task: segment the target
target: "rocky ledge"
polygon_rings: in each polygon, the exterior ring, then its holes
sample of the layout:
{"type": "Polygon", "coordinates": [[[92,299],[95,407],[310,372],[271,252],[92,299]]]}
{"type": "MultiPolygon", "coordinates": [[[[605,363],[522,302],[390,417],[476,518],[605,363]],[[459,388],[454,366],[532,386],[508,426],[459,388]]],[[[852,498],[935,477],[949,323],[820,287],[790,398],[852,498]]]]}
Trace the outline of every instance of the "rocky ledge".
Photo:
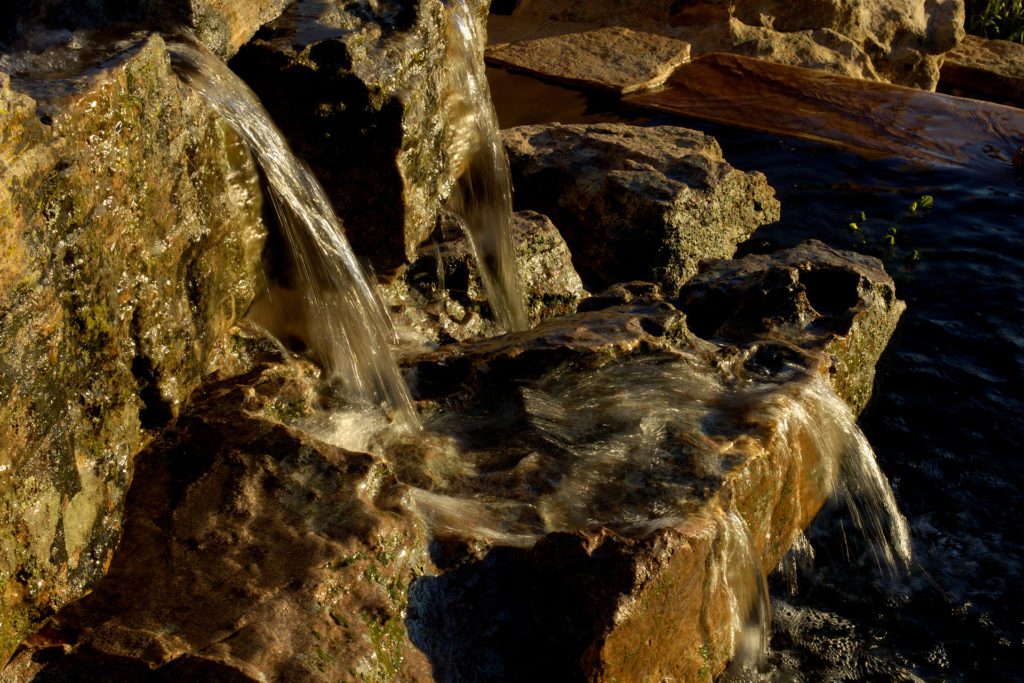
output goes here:
{"type": "Polygon", "coordinates": [[[648,283],[623,283],[582,302],[579,313],[545,321],[529,332],[446,346],[416,359],[410,366],[426,431],[410,436],[374,427],[355,440],[359,417],[321,409],[333,399],[316,391],[306,369],[265,360],[242,377],[209,383],[187,413],[139,458],[137,484],[127,502],[124,540],[106,576],[91,595],[67,607],[22,649],[5,671],[6,680],[56,680],[73,671],[248,680],[327,680],[382,677],[404,680],[548,679],[575,680],[710,679],[741,649],[744,625],[760,619],[758,566],[771,569],[833,491],[829,471],[838,455],[814,440],[839,407],[805,400],[828,381],[852,398],[870,392],[870,376],[858,373],[839,383],[837,350],[871,348],[890,335],[903,308],[879,262],[809,242],[785,253],[710,264],[678,301],[648,283]],[[788,418],[787,406],[803,406],[813,424],[788,418]],[[761,296],[756,315],[741,303],[761,296]],[[645,419],[672,414],[660,429],[645,419]]]}

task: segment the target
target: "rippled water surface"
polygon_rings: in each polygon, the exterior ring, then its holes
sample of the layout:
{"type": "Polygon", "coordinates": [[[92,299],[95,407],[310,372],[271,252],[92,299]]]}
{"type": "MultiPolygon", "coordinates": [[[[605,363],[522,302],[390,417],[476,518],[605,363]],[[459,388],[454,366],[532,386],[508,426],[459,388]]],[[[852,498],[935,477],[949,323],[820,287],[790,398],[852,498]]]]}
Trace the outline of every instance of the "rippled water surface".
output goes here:
{"type": "Polygon", "coordinates": [[[1024,178],[1006,161],[1019,139],[1007,139],[962,165],[934,167],[892,159],[872,160],[818,144],[642,111],[618,109],[609,101],[545,85],[528,78],[492,71],[492,86],[502,126],[547,122],[631,121],[641,125],[672,124],[698,128],[716,136],[734,167],[764,172],[782,204],[781,222],[761,228],[740,252],[768,252],[813,237],[838,247],[868,252],[883,258],[908,309],[879,369],[874,397],[860,420],[909,522],[915,558],[909,579],[891,584],[846,531],[852,522],[841,513],[822,515],[808,534],[816,559],[788,573],[797,587],[792,593],[784,571],[770,577],[774,614],[769,666],[757,677],[772,680],[1020,680],[1019,662],[1024,660],[1024,619],[1020,611],[1024,535],[1018,518],[1024,470],[1016,464],[1024,441],[1024,330],[1024,178]]]}

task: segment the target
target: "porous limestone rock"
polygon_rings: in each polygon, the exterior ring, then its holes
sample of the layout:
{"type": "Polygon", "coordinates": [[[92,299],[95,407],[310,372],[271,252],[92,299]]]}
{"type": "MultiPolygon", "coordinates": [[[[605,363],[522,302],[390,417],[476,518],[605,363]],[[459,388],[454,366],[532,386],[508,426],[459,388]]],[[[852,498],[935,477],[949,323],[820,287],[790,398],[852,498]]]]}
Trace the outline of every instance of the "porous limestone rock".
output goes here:
{"type": "Polygon", "coordinates": [[[642,0],[579,2],[572,0],[520,0],[513,12],[513,17],[588,23],[603,26],[622,26],[669,35],[691,42],[694,56],[714,52],[728,52],[792,65],[822,68],[844,75],[934,90],[943,54],[962,40],[965,12],[963,0],[905,0],[864,3],[859,0],[802,3],[783,0],[715,0],[680,2],[673,0],[642,0]]]}
{"type": "MultiPolygon", "coordinates": [[[[385,289],[397,322],[415,328],[424,338],[434,341],[462,341],[480,336],[497,334],[502,331],[489,307],[470,244],[456,216],[447,214],[435,240],[427,241],[419,250],[419,257],[396,282],[385,289]]],[[[515,213],[511,224],[516,274],[525,299],[526,310],[532,325],[547,319],[572,313],[586,294],[579,276],[574,269],[568,248],[557,229],[547,217],[532,211],[515,213]]]]}
{"type": "Polygon", "coordinates": [[[712,137],[696,131],[673,126],[637,127],[621,124],[551,125],[516,127],[503,132],[516,192],[514,199],[517,209],[533,209],[550,217],[565,238],[585,285],[596,290],[620,281],[651,280],[672,292],[696,272],[699,259],[728,257],[759,226],[779,219],[779,204],[762,174],[737,171],[723,159],[720,147],[712,137]]]}
{"type": "Polygon", "coordinates": [[[989,40],[969,35],[953,50],[947,54],[941,70],[942,85],[960,95],[1012,104],[1019,107],[1024,104],[1024,44],[1000,40],[989,40]]]}
{"type": "Polygon", "coordinates": [[[864,409],[871,395],[876,365],[907,305],[896,298],[894,283],[877,258],[837,250],[813,239],[788,250],[767,255],[751,255],[735,260],[715,260],[702,263],[701,273],[685,285],[679,293],[679,305],[687,314],[690,327],[703,337],[736,342],[781,338],[806,349],[823,349],[831,360],[830,382],[838,394],[858,413],[864,409]]]}
{"type": "Polygon", "coordinates": [[[0,63],[9,73],[0,73],[0,492],[0,657],[5,657],[38,621],[83,592],[105,569],[118,535],[123,497],[132,477],[134,455],[171,420],[210,367],[224,331],[245,312],[255,292],[264,232],[257,172],[245,146],[173,75],[162,39],[154,37],[110,46],[108,54],[56,47],[37,55],[6,55],[0,63]]]}
{"type": "MultiPolygon", "coordinates": [[[[455,180],[449,154],[460,118],[449,109],[451,71],[464,68],[450,42],[454,34],[450,13],[441,0],[363,2],[354,0],[326,3],[315,0],[298,0],[281,17],[265,26],[230,64],[257,93],[300,157],[309,163],[331,199],[355,251],[368,262],[380,278],[386,280],[416,257],[417,247],[434,229],[440,207],[455,180]]],[[[483,44],[473,48],[482,56],[483,44]]]]}

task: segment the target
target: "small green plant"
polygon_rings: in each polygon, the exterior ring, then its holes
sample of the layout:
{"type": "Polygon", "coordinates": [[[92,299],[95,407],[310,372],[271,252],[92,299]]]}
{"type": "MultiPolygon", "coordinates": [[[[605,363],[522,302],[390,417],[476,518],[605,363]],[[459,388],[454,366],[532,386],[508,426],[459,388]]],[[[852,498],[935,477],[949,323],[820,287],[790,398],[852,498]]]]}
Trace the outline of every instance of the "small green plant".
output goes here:
{"type": "Polygon", "coordinates": [[[1024,43],[1024,0],[975,0],[969,3],[968,10],[967,29],[970,33],[987,38],[1002,39],[1020,43],[1024,43]]]}
{"type": "Polygon", "coordinates": [[[889,264],[900,263],[906,268],[911,269],[922,259],[919,249],[907,249],[905,244],[901,244],[900,229],[904,221],[915,220],[934,208],[934,198],[930,195],[923,195],[909,203],[901,216],[896,218],[895,222],[883,221],[883,219],[870,219],[863,210],[849,217],[847,226],[855,238],[855,247],[859,250],[878,256],[889,264]],[[885,225],[885,233],[881,232],[885,225]]]}

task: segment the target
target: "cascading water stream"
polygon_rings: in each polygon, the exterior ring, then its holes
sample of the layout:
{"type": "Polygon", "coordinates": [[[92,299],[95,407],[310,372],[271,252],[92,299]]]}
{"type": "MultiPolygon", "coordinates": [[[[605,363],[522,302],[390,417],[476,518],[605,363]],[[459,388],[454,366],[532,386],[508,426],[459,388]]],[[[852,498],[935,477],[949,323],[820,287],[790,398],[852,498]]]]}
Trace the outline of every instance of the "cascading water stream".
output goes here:
{"type": "Polygon", "coordinates": [[[419,423],[407,388],[390,350],[394,335],[387,313],[351,249],[326,194],[309,169],[296,158],[253,92],[217,57],[195,42],[182,37],[168,42],[174,68],[182,79],[210,104],[246,142],[264,171],[274,207],[296,268],[295,294],[286,312],[304,332],[311,350],[332,379],[340,380],[351,397],[359,401],[387,405],[398,422],[412,428],[419,423]]]}
{"type": "Polygon", "coordinates": [[[478,27],[465,0],[446,0],[450,21],[446,35],[450,54],[449,91],[445,104],[447,119],[452,129],[449,151],[455,182],[449,200],[452,207],[463,219],[488,299],[496,318],[510,330],[523,330],[529,326],[522,293],[517,276],[512,239],[512,194],[509,168],[481,59],[476,48],[482,44],[478,27]]]}

